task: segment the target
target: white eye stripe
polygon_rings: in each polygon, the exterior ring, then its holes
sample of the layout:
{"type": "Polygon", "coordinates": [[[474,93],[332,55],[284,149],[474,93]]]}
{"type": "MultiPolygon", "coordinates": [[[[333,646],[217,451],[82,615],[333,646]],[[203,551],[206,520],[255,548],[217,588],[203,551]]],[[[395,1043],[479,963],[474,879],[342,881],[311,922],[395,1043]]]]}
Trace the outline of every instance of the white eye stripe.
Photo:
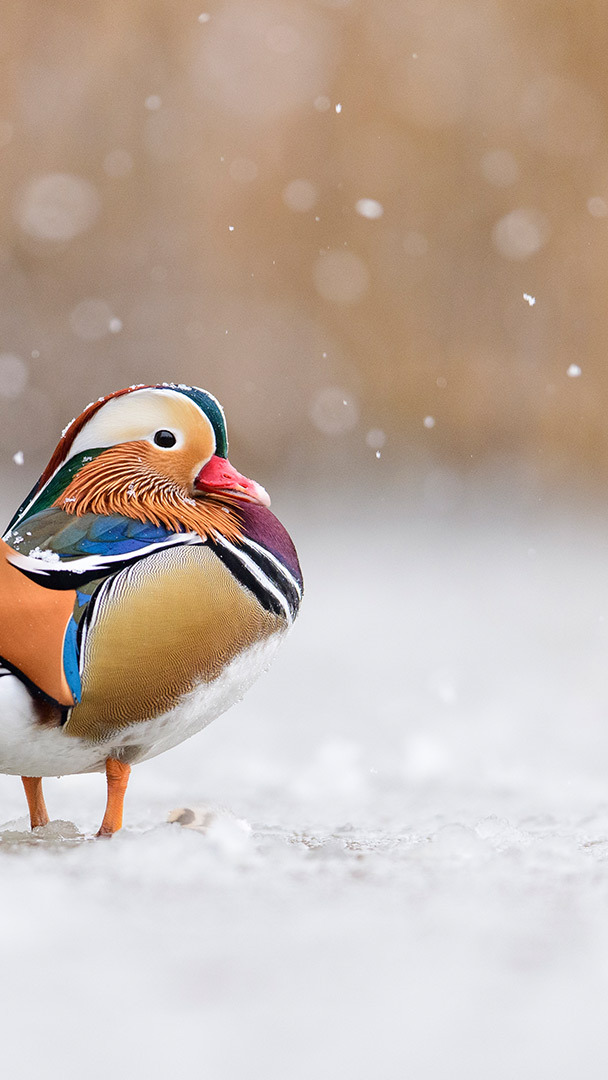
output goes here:
{"type": "MultiPolygon", "coordinates": [[[[13,532],[25,517],[36,510],[36,505],[48,487],[71,459],[90,450],[101,450],[127,442],[146,441],[158,453],[160,449],[153,441],[157,431],[165,429],[176,435],[177,443],[170,449],[177,450],[189,447],[191,433],[198,433],[201,457],[192,470],[191,481],[215,453],[216,437],[212,423],[200,405],[181,393],[164,384],[162,388],[141,386],[127,394],[108,398],[87,421],[75,436],[56,468],[41,487],[34,491],[13,523],[13,532]]],[[[89,463],[85,457],[83,464],[89,463]]]]}
{"type": "Polygon", "coordinates": [[[201,421],[208,429],[210,438],[216,443],[211,423],[197,405],[184,395],[168,389],[143,388],[130,394],[109,399],[91,418],[76,436],[66,460],[87,449],[117,445],[123,442],[145,440],[158,447],[154,442],[154,435],[161,430],[167,430],[176,436],[175,450],[184,447],[195,430],[200,430],[201,421]]]}

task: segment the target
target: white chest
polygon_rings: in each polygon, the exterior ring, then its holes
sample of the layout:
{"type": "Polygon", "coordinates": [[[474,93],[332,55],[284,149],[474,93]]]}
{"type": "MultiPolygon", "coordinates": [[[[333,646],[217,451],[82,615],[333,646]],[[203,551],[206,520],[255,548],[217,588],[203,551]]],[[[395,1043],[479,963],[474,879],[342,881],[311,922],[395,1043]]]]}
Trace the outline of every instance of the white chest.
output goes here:
{"type": "Polygon", "coordinates": [[[257,678],[269,667],[284,636],[284,631],[253,646],[233,660],[217,679],[210,683],[203,683],[188,693],[176,707],[153,719],[127,727],[111,740],[112,755],[132,764],[151,758],[177,745],[201,730],[243,697],[245,693],[257,678]]]}
{"type": "Polygon", "coordinates": [[[68,735],[63,728],[41,726],[33,709],[30,694],[15,676],[0,677],[0,773],[31,776],[56,776],[104,770],[106,758],[116,757],[131,764],[152,758],[195,734],[239,700],[260,674],[268,668],[286,632],[279,632],[239,654],[213,682],[202,683],[184,696],[177,706],[157,717],[131,725],[99,742],[68,735]]]}

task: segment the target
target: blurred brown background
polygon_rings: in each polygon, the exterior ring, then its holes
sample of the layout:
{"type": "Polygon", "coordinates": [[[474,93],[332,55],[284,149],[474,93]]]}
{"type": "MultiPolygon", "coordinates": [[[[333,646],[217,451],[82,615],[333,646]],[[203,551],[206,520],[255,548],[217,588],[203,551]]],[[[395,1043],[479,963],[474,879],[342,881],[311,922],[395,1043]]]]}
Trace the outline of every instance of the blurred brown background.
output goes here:
{"type": "Polygon", "coordinates": [[[337,459],[344,475],[429,461],[456,471],[498,459],[513,461],[539,481],[579,486],[587,478],[603,481],[608,470],[608,303],[608,22],[604,3],[579,0],[247,0],[107,0],[102,5],[60,0],[2,4],[0,128],[0,282],[0,469],[9,487],[29,481],[47,459],[64,424],[91,399],[134,381],[179,380],[206,386],[226,405],[235,464],[255,475],[319,474],[337,459]],[[25,454],[26,471],[11,460],[18,450],[25,454]]]}

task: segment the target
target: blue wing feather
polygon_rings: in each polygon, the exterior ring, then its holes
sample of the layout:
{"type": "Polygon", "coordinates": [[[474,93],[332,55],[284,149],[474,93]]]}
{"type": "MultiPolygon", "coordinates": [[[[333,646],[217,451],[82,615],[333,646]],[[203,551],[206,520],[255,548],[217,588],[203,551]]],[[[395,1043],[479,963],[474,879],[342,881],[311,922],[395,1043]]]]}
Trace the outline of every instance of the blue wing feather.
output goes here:
{"type": "Polygon", "coordinates": [[[176,532],[163,526],[120,516],[98,515],[90,513],[77,518],[58,507],[50,507],[33,515],[24,522],[22,530],[17,526],[6,534],[4,539],[15,552],[8,560],[24,573],[45,587],[53,589],[73,588],[81,591],[85,584],[101,580],[149,553],[178,544],[204,543],[196,533],[176,532]]]}
{"type": "Polygon", "coordinates": [[[153,544],[175,539],[176,534],[163,526],[124,517],[89,514],[77,517],[68,514],[60,508],[52,507],[34,515],[25,522],[23,532],[15,534],[8,533],[5,537],[7,543],[22,554],[29,554],[36,549],[53,553],[63,560],[72,560],[81,556],[99,555],[105,557],[132,553],[153,544]]]}
{"type": "Polygon", "coordinates": [[[75,702],[78,703],[81,699],[82,693],[79,666],[79,652],[77,634],[77,624],[73,618],[70,618],[65,633],[63,649],[63,664],[65,677],[75,702]]]}

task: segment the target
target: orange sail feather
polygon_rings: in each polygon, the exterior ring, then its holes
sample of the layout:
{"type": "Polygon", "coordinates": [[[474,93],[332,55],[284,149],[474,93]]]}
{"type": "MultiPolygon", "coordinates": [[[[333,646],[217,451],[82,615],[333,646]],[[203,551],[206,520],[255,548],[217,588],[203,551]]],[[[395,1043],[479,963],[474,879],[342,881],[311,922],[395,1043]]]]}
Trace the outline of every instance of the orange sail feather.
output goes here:
{"type": "Polygon", "coordinates": [[[65,676],[63,664],[63,648],[66,629],[74,608],[76,597],[75,590],[47,589],[32,581],[7,560],[14,551],[0,539],[0,594],[2,598],[0,625],[0,656],[29,679],[32,683],[60,705],[67,707],[74,705],[74,700],[65,676]]]}

